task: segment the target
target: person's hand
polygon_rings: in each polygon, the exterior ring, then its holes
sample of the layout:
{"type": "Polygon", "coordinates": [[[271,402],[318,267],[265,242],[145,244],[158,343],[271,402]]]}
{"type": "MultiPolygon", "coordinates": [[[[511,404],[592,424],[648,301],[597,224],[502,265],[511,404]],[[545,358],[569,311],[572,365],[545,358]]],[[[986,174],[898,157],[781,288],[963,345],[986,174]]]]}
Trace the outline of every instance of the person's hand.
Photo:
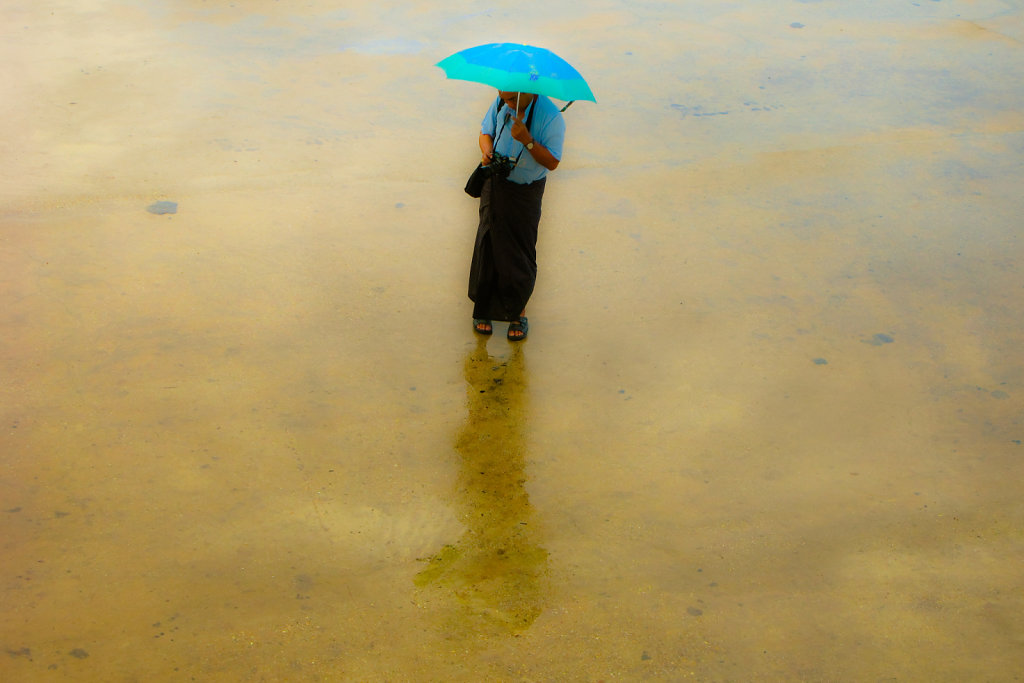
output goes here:
{"type": "Polygon", "coordinates": [[[525,145],[534,140],[529,131],[523,122],[523,113],[517,113],[511,128],[511,133],[514,139],[525,145]]]}
{"type": "Polygon", "coordinates": [[[485,166],[489,165],[493,159],[493,150],[483,152],[481,164],[485,166]]]}

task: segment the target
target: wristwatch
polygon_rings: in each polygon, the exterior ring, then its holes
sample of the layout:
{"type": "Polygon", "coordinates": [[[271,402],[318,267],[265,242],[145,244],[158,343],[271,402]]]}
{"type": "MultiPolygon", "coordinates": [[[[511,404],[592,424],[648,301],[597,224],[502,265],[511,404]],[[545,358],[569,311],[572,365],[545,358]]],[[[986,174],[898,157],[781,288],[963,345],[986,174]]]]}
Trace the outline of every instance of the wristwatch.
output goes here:
{"type": "Polygon", "coordinates": [[[527,146],[525,146],[527,150],[532,151],[535,142],[536,141],[532,140],[530,142],[525,145],[527,146]]]}

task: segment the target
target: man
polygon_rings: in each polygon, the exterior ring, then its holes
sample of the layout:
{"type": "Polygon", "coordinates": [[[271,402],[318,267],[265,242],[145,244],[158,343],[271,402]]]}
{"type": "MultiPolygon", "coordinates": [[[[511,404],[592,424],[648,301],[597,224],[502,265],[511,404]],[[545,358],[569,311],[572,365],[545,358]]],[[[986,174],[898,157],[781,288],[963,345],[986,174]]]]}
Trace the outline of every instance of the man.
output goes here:
{"type": "Polygon", "coordinates": [[[564,120],[558,108],[545,96],[517,92],[501,91],[483,119],[479,141],[484,163],[497,169],[485,183],[480,199],[479,222],[469,278],[469,297],[474,303],[474,331],[488,336],[493,330],[492,320],[509,321],[507,339],[514,341],[524,340],[529,330],[525,309],[534,288],[537,273],[536,246],[543,194],[548,172],[556,169],[561,159],[565,130],[564,120]]]}

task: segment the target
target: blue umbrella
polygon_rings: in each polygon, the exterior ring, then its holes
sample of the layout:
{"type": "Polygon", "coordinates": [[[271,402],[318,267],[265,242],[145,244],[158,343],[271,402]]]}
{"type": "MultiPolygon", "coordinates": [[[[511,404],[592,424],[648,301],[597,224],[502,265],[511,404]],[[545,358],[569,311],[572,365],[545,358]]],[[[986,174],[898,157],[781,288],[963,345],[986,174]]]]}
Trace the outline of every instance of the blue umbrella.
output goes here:
{"type": "Polygon", "coordinates": [[[584,78],[569,63],[549,50],[533,46],[511,43],[496,43],[483,45],[456,52],[436,65],[444,70],[448,78],[481,83],[509,92],[519,92],[544,95],[565,101],[585,100],[597,102],[584,78]]]}

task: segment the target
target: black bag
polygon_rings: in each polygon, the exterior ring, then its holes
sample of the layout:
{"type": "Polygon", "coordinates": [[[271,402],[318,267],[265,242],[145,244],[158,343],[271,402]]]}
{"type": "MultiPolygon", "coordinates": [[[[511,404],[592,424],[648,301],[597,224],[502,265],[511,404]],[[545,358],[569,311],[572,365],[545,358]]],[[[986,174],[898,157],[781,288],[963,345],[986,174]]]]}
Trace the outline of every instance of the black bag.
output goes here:
{"type": "Polygon", "coordinates": [[[480,163],[470,176],[465,187],[465,192],[471,197],[480,199],[485,181],[491,174],[491,169],[480,163]]]}

